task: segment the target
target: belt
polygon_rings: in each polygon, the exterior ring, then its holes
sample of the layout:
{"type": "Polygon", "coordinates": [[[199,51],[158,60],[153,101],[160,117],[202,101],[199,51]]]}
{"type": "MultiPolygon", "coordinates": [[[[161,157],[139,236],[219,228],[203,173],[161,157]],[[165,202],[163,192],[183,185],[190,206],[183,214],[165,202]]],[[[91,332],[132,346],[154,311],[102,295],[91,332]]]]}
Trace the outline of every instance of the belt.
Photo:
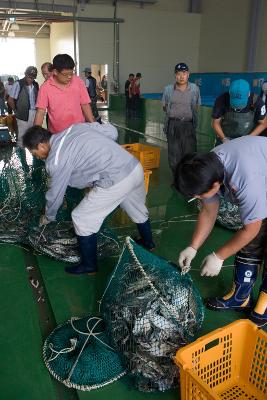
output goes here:
{"type": "Polygon", "coordinates": [[[174,117],[169,117],[169,120],[174,121],[190,122],[192,122],[192,119],[185,119],[185,117],[178,118],[174,117]]]}

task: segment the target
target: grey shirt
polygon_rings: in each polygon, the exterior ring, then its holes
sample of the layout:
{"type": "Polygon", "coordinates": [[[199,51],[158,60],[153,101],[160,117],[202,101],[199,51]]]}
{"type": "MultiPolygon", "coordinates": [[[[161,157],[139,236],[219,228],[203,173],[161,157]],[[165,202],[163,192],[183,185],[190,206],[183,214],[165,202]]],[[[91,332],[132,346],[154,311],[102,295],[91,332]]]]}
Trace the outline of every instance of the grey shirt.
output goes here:
{"type": "Polygon", "coordinates": [[[46,169],[51,178],[50,187],[46,194],[46,216],[49,221],[55,220],[58,210],[63,201],[64,196],[67,186],[83,189],[84,188],[98,186],[104,188],[111,187],[125,178],[134,170],[139,161],[115,142],[117,138],[117,131],[115,127],[110,124],[86,123],[74,125],[60,133],[53,135],[50,141],[51,148],[46,163],[46,169]]]}
{"type": "Polygon", "coordinates": [[[169,117],[174,118],[179,118],[184,119],[188,121],[192,121],[192,111],[191,100],[192,96],[190,88],[189,87],[184,91],[182,91],[177,88],[174,90],[173,95],[171,101],[170,108],[169,117]]]}
{"type": "Polygon", "coordinates": [[[215,147],[212,151],[216,153],[224,167],[224,186],[225,192],[220,191],[218,194],[207,200],[207,202],[218,201],[221,194],[228,200],[238,205],[240,212],[242,222],[244,225],[267,218],[267,139],[264,137],[245,136],[215,147]]]}

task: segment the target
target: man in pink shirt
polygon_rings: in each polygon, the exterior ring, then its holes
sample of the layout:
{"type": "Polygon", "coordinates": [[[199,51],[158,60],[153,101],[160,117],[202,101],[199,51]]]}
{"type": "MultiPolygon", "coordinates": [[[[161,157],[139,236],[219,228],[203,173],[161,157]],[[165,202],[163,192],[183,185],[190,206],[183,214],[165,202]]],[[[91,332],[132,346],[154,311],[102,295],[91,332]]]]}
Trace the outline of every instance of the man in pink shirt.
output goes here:
{"type": "Polygon", "coordinates": [[[34,122],[34,125],[42,125],[45,114],[47,109],[49,124],[49,131],[52,133],[57,133],[64,130],[73,124],[82,123],[86,121],[91,122],[95,121],[89,104],[91,101],[84,83],[80,78],[74,75],[74,68],[75,64],[73,59],[67,54],[59,54],[54,57],[52,67],[52,76],[42,84],[39,91],[36,105],[37,110],[34,122]]]}

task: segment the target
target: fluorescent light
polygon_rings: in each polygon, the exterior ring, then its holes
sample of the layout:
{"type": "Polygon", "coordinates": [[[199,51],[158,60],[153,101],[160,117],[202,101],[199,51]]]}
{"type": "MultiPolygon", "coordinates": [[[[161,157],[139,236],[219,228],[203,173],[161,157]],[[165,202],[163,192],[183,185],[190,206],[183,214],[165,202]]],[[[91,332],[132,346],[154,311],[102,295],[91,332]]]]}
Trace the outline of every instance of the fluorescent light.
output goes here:
{"type": "Polygon", "coordinates": [[[18,31],[20,28],[18,24],[17,23],[13,23],[10,28],[10,30],[14,31],[18,31]]]}

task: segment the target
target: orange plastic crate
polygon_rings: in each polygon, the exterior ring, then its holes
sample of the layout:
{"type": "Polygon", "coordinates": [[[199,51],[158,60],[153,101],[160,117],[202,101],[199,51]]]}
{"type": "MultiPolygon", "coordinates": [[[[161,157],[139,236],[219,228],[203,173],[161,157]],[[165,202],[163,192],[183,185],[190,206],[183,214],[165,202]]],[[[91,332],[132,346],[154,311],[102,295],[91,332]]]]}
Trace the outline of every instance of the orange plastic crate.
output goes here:
{"type": "Polygon", "coordinates": [[[145,170],[144,173],[144,178],[146,193],[148,193],[149,186],[149,182],[150,176],[152,173],[153,172],[149,170],[145,170]]]}
{"type": "Polygon", "coordinates": [[[257,328],[257,326],[248,320],[239,320],[223,328],[214,331],[200,338],[191,344],[186,346],[178,351],[174,359],[175,363],[179,366],[180,370],[181,400],[238,400],[267,400],[267,333],[257,328]]]}
{"type": "Polygon", "coordinates": [[[125,144],[121,146],[123,147],[139,160],[145,170],[159,168],[160,162],[160,148],[158,147],[142,144],[138,143],[134,143],[132,144],[125,144]]]}

